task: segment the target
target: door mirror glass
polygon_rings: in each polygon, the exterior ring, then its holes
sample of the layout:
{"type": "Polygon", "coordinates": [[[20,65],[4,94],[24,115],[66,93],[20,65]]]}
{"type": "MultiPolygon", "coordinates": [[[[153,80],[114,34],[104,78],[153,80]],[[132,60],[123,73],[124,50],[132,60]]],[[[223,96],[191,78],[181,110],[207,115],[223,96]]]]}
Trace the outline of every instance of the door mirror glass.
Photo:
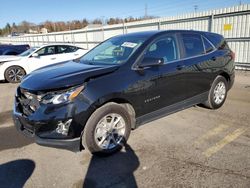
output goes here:
{"type": "Polygon", "coordinates": [[[142,61],[139,67],[144,68],[142,67],[147,67],[158,66],[164,64],[164,59],[162,58],[145,57],[142,61]]]}

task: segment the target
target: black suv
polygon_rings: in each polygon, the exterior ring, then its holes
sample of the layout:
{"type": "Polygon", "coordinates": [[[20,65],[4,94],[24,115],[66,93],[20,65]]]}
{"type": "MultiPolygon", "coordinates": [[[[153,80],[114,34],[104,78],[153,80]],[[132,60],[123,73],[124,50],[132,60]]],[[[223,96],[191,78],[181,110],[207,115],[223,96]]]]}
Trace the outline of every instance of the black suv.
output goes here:
{"type": "Polygon", "coordinates": [[[68,149],[74,151],[86,148],[91,152],[97,154],[107,154],[112,153],[120,149],[128,139],[131,130],[142,124],[174,112],[202,103],[209,108],[216,109],[222,106],[225,101],[228,90],[232,87],[234,80],[234,54],[229,48],[224,38],[220,35],[214,33],[195,31],[172,30],[168,31],[156,31],[133,33],[114,37],[104,41],[81,58],[73,61],[60,63],[55,65],[42,68],[26,76],[16,91],[13,117],[16,127],[24,134],[33,137],[38,144],[46,146],[68,149]]]}

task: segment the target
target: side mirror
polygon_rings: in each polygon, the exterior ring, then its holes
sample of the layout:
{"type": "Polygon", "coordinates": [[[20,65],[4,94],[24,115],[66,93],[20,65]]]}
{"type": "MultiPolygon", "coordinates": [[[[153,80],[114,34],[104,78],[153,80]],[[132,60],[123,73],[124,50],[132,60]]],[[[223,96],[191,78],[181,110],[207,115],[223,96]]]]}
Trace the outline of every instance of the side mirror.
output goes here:
{"type": "Polygon", "coordinates": [[[164,64],[164,59],[162,58],[157,58],[145,57],[142,61],[139,66],[141,68],[147,67],[158,66],[164,64]]]}
{"type": "Polygon", "coordinates": [[[31,57],[35,57],[35,58],[39,57],[39,54],[35,53],[34,52],[31,56],[31,57]]]}

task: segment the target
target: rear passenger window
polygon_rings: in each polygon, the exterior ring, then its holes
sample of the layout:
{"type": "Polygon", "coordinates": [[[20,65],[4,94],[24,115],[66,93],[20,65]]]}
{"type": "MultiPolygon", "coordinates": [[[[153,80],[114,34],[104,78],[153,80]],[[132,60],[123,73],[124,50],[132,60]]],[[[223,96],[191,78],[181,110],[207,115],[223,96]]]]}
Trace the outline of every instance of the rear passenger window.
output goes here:
{"type": "Polygon", "coordinates": [[[205,49],[205,52],[208,53],[214,50],[214,48],[210,42],[204,37],[203,36],[203,41],[205,49]]]}
{"type": "Polygon", "coordinates": [[[177,59],[178,55],[177,57],[176,43],[175,39],[172,37],[167,37],[160,39],[155,42],[149,46],[149,47],[144,56],[144,57],[157,58],[163,58],[164,60],[164,62],[169,62],[177,59]]]}
{"type": "Polygon", "coordinates": [[[185,57],[190,57],[199,55],[204,54],[204,50],[203,43],[201,36],[202,35],[194,34],[182,34],[182,36],[184,47],[185,53],[185,57]]]}
{"type": "Polygon", "coordinates": [[[74,52],[78,50],[78,48],[73,46],[58,46],[57,49],[58,49],[57,52],[58,54],[63,53],[70,53],[74,52]]]}
{"type": "Polygon", "coordinates": [[[68,49],[67,53],[71,53],[77,51],[78,49],[78,48],[73,46],[69,46],[68,49]]]}
{"type": "Polygon", "coordinates": [[[67,53],[67,48],[69,47],[65,46],[58,46],[57,48],[57,52],[58,54],[63,53],[67,53]]]}

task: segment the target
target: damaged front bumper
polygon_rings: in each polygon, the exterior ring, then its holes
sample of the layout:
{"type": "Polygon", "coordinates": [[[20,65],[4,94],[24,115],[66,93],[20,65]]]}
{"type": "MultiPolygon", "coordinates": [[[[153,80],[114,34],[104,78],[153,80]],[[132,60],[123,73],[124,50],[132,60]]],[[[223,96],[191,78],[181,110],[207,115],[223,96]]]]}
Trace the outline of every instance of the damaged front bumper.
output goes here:
{"type": "Polygon", "coordinates": [[[16,96],[15,99],[13,111],[13,120],[17,130],[26,136],[32,138],[38,144],[44,146],[59,148],[68,150],[76,152],[84,148],[81,143],[81,135],[86,121],[88,117],[88,109],[89,105],[86,103],[77,101],[64,104],[60,105],[42,105],[37,108],[34,112],[27,114],[27,111],[24,110],[24,104],[21,104],[19,97],[20,96],[16,96]]]}
{"type": "Polygon", "coordinates": [[[42,138],[36,135],[34,127],[28,123],[29,121],[20,114],[15,112],[13,114],[13,120],[17,130],[27,137],[34,139],[35,142],[40,145],[45,146],[52,147],[69,150],[75,152],[79,151],[82,149],[81,146],[81,141],[80,137],[71,139],[66,139],[46,138],[42,138]]]}

